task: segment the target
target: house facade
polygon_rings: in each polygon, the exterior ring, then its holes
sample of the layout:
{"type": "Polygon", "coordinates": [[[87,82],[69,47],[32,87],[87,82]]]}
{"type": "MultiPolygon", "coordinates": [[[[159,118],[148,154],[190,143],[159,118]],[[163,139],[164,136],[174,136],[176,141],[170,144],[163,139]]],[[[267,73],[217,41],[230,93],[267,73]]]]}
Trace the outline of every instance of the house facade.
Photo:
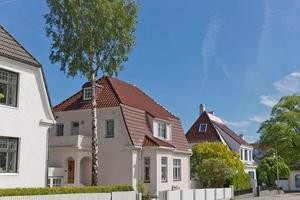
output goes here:
{"type": "Polygon", "coordinates": [[[205,106],[201,104],[200,107],[200,115],[198,118],[186,134],[186,137],[190,145],[200,143],[205,141],[212,142],[220,142],[226,144],[231,150],[235,151],[240,154],[240,159],[245,165],[245,170],[252,178],[252,179],[256,180],[256,168],[257,166],[253,158],[253,148],[248,142],[244,140],[243,136],[238,135],[225,124],[223,120],[215,115],[214,112],[208,112],[205,110],[205,106]]]}
{"type": "MultiPolygon", "coordinates": [[[[191,153],[181,125],[180,119],[168,111],[135,86],[125,82],[104,76],[97,81],[98,86],[96,92],[97,102],[99,153],[99,185],[125,184],[129,184],[136,188],[138,181],[143,181],[148,191],[155,194],[163,190],[169,190],[175,187],[184,188],[189,188],[189,183],[190,159],[191,153]]],[[[54,108],[57,123],[56,127],[51,130],[51,135],[49,139],[50,147],[50,179],[55,178],[61,178],[59,182],[63,185],[90,185],[91,181],[91,105],[90,101],[91,97],[91,88],[89,83],[85,83],[82,87],[80,91],[56,106],[54,108]]]]}
{"type": "Polygon", "coordinates": [[[41,65],[0,25],[0,119],[1,123],[0,130],[0,188],[23,187],[42,187],[46,186],[47,176],[47,145],[49,128],[53,125],[55,121],[52,112],[41,65]]]}

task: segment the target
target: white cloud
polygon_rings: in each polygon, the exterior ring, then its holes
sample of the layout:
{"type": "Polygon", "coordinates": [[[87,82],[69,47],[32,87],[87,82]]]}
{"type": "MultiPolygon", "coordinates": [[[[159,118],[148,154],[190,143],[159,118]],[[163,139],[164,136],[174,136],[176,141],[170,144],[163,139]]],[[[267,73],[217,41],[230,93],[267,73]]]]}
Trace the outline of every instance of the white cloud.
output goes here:
{"type": "Polygon", "coordinates": [[[273,85],[275,89],[276,90],[274,94],[270,95],[263,95],[259,96],[260,102],[260,103],[269,107],[273,107],[278,101],[282,96],[286,95],[299,94],[300,92],[300,72],[293,72],[289,74],[283,77],[283,78],[279,80],[274,82],[273,85]]]}
{"type": "Polygon", "coordinates": [[[251,122],[257,123],[261,123],[267,120],[268,118],[269,117],[258,116],[254,116],[249,119],[251,122]]]}
{"type": "Polygon", "coordinates": [[[269,107],[273,107],[277,102],[278,100],[273,97],[269,95],[262,95],[258,98],[260,98],[260,103],[269,107]]]}
{"type": "Polygon", "coordinates": [[[232,126],[238,128],[245,128],[249,126],[250,124],[250,122],[246,120],[241,120],[243,121],[238,121],[234,122],[224,121],[226,125],[227,124],[228,126],[232,126]]]}
{"type": "Polygon", "coordinates": [[[11,3],[16,1],[18,0],[7,0],[5,1],[0,1],[0,6],[3,5],[11,3]]]}

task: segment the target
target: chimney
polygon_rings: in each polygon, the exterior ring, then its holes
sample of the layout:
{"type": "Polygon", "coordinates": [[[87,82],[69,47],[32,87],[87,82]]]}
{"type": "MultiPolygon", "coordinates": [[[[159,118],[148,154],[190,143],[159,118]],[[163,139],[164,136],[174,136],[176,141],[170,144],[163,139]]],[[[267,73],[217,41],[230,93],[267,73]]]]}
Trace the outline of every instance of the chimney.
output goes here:
{"type": "Polygon", "coordinates": [[[205,105],[204,104],[200,104],[200,116],[204,111],[205,113],[205,105]]]}

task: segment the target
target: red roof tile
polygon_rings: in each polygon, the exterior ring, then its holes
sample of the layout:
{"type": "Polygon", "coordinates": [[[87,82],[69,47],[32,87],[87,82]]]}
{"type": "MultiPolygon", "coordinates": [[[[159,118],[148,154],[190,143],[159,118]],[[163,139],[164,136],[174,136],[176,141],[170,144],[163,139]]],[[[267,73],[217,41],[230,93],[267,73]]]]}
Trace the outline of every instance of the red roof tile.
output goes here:
{"type": "Polygon", "coordinates": [[[154,137],[153,136],[145,135],[143,143],[142,147],[143,146],[159,146],[163,147],[176,148],[173,145],[167,142],[154,137]]]}
{"type": "Polygon", "coordinates": [[[205,141],[214,142],[218,141],[222,141],[222,134],[226,134],[238,143],[243,145],[250,146],[246,141],[225,125],[225,123],[218,117],[209,113],[205,112],[203,112],[197,120],[192,126],[189,130],[186,135],[186,137],[189,143],[196,143],[205,141]],[[203,123],[207,124],[207,130],[204,134],[199,132],[199,127],[201,123],[203,123]]]}
{"type": "MultiPolygon", "coordinates": [[[[147,135],[160,146],[174,147],[178,150],[184,151],[188,151],[189,149],[188,143],[185,137],[179,118],[168,111],[156,102],[137,87],[123,81],[107,77],[103,77],[96,82],[103,87],[97,94],[97,107],[99,108],[120,106],[123,114],[126,127],[133,145],[142,146],[147,135]],[[151,115],[152,117],[169,121],[172,127],[172,141],[167,142],[153,137],[153,134],[150,128],[147,115],[151,115]]],[[[91,105],[90,101],[83,101],[83,92],[81,90],[53,108],[55,112],[60,112],[72,110],[91,109],[91,105]]],[[[85,84],[86,87],[89,84],[85,84]]]]}

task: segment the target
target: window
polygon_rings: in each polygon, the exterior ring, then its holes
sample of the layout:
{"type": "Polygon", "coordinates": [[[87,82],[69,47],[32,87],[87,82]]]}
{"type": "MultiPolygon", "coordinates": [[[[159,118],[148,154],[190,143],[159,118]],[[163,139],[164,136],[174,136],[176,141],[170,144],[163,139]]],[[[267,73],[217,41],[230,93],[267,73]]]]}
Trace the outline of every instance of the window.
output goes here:
{"type": "Polygon", "coordinates": [[[12,106],[16,107],[17,105],[17,91],[18,79],[18,75],[19,74],[0,69],[0,104],[9,105],[7,106],[12,106]]]}
{"type": "Polygon", "coordinates": [[[248,173],[253,180],[254,178],[254,172],[253,171],[249,171],[248,173]]]}
{"type": "Polygon", "coordinates": [[[167,166],[168,164],[167,157],[162,157],[161,160],[161,181],[163,182],[167,182],[167,166]]]}
{"type": "Polygon", "coordinates": [[[106,136],[107,138],[111,138],[114,137],[114,120],[106,120],[106,136]]]}
{"type": "Polygon", "coordinates": [[[158,122],[158,136],[162,138],[167,139],[167,127],[166,123],[160,122],[158,122]]]}
{"type": "Polygon", "coordinates": [[[64,134],[64,125],[65,124],[59,123],[57,124],[56,125],[56,136],[63,136],[64,134]]]}
{"type": "Polygon", "coordinates": [[[207,124],[200,124],[199,128],[199,132],[206,132],[207,128],[207,124]]]}
{"type": "Polygon", "coordinates": [[[17,171],[17,159],[18,143],[18,139],[16,138],[14,138],[0,137],[0,173],[16,173],[17,171]]]}
{"type": "Polygon", "coordinates": [[[173,162],[173,179],[174,181],[178,181],[181,180],[181,160],[179,159],[174,159],[173,162]]]}
{"type": "Polygon", "coordinates": [[[90,87],[88,88],[84,88],[84,100],[91,100],[92,98],[92,88],[90,87]]]}
{"type": "Polygon", "coordinates": [[[62,179],[63,181],[63,177],[50,177],[52,178],[48,178],[47,185],[49,187],[61,187],[63,182],[62,179]]]}
{"type": "Polygon", "coordinates": [[[252,151],[250,149],[249,151],[249,161],[252,161],[253,159],[252,151]]]}
{"type": "Polygon", "coordinates": [[[146,183],[150,183],[150,157],[145,157],[144,160],[144,171],[145,169],[144,174],[144,182],[146,183]]]}
{"type": "Polygon", "coordinates": [[[243,160],[243,149],[240,149],[240,159],[243,160]]]}
{"type": "Polygon", "coordinates": [[[77,121],[78,122],[73,121],[72,123],[71,121],[71,135],[79,135],[79,122],[77,121]]]}
{"type": "Polygon", "coordinates": [[[248,161],[248,150],[244,150],[244,156],[246,161],[248,161]]]}

